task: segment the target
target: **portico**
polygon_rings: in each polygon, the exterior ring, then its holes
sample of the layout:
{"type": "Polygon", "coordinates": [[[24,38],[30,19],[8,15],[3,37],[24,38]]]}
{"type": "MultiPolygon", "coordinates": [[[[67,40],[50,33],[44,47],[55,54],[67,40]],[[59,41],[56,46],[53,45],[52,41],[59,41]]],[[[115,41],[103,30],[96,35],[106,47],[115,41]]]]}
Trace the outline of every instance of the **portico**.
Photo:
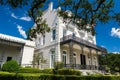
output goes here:
{"type": "Polygon", "coordinates": [[[99,69],[99,61],[98,59],[99,55],[106,54],[107,52],[107,50],[105,48],[92,44],[89,42],[74,36],[74,37],[71,35],[67,35],[69,36],[66,36],[62,38],[61,39],[61,52],[62,60],[64,64],[64,67],[69,68],[83,69],[87,69],[92,70],[90,69],[94,70],[99,69]]]}

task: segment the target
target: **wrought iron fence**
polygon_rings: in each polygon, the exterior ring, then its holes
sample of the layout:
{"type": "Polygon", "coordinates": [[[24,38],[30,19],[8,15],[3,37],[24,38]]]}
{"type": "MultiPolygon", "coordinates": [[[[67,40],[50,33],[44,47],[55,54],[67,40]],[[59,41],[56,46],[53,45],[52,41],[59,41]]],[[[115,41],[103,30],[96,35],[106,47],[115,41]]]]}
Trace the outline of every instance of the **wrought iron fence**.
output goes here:
{"type": "Polygon", "coordinates": [[[103,70],[106,69],[102,66],[89,65],[85,65],[77,64],[72,65],[70,64],[66,64],[65,63],[64,68],[70,68],[83,70],[103,70]]]}

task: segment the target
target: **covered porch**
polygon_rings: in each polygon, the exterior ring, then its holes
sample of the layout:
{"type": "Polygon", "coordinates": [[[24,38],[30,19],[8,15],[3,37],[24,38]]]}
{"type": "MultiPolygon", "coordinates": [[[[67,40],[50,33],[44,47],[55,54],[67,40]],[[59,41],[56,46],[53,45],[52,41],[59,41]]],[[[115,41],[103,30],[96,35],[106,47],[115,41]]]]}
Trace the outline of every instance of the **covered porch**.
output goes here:
{"type": "Polygon", "coordinates": [[[97,70],[101,68],[99,64],[99,60],[98,59],[100,55],[108,53],[107,52],[107,50],[106,49],[96,45],[84,40],[74,36],[74,37],[71,35],[67,35],[69,36],[66,36],[62,38],[61,39],[61,43],[60,47],[61,53],[62,62],[63,62],[65,68],[71,68],[85,70],[97,70]]]}
{"type": "Polygon", "coordinates": [[[21,66],[22,54],[23,56],[22,52],[23,54],[23,49],[24,43],[19,43],[11,41],[7,41],[7,40],[0,39],[0,67],[2,67],[2,65],[6,62],[12,60],[16,60],[21,66]]]}

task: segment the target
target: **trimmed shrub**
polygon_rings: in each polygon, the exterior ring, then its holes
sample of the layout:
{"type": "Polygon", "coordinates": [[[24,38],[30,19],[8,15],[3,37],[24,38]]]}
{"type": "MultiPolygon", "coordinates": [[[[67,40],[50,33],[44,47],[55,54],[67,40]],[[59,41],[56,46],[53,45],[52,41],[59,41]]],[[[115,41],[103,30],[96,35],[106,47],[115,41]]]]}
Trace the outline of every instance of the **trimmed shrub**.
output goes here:
{"type": "Polygon", "coordinates": [[[73,69],[69,69],[63,68],[64,69],[59,69],[58,72],[58,74],[63,75],[76,75],[80,76],[81,74],[82,73],[78,70],[73,69]]]}
{"type": "Polygon", "coordinates": [[[42,70],[41,70],[37,68],[20,68],[18,72],[21,73],[42,73],[42,70]]]}
{"type": "Polygon", "coordinates": [[[54,67],[55,69],[59,69],[63,68],[64,64],[63,66],[63,62],[55,62],[54,67]]]}
{"type": "Polygon", "coordinates": [[[54,69],[49,68],[47,69],[42,70],[42,73],[53,74],[54,72],[53,73],[54,69]]]}
{"type": "Polygon", "coordinates": [[[68,75],[59,75],[45,74],[38,74],[40,75],[26,73],[18,74],[17,75],[14,73],[0,73],[0,80],[120,80],[120,76],[82,76],[68,75]]]}
{"type": "Polygon", "coordinates": [[[17,72],[19,70],[19,66],[17,62],[18,61],[12,60],[10,61],[9,61],[3,64],[2,69],[2,71],[15,72],[17,72]]]}
{"type": "Polygon", "coordinates": [[[53,74],[53,69],[48,69],[50,68],[41,70],[37,68],[19,68],[18,74],[19,73],[42,73],[53,74]]]}

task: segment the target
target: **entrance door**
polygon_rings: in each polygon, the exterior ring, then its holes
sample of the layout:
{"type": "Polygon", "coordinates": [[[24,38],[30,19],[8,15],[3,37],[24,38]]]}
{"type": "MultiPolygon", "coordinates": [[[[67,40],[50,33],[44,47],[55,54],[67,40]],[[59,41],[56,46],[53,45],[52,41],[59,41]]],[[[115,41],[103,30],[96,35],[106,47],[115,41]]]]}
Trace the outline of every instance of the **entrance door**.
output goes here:
{"type": "Polygon", "coordinates": [[[81,61],[81,65],[86,65],[86,56],[82,54],[80,54],[81,61]]]}

